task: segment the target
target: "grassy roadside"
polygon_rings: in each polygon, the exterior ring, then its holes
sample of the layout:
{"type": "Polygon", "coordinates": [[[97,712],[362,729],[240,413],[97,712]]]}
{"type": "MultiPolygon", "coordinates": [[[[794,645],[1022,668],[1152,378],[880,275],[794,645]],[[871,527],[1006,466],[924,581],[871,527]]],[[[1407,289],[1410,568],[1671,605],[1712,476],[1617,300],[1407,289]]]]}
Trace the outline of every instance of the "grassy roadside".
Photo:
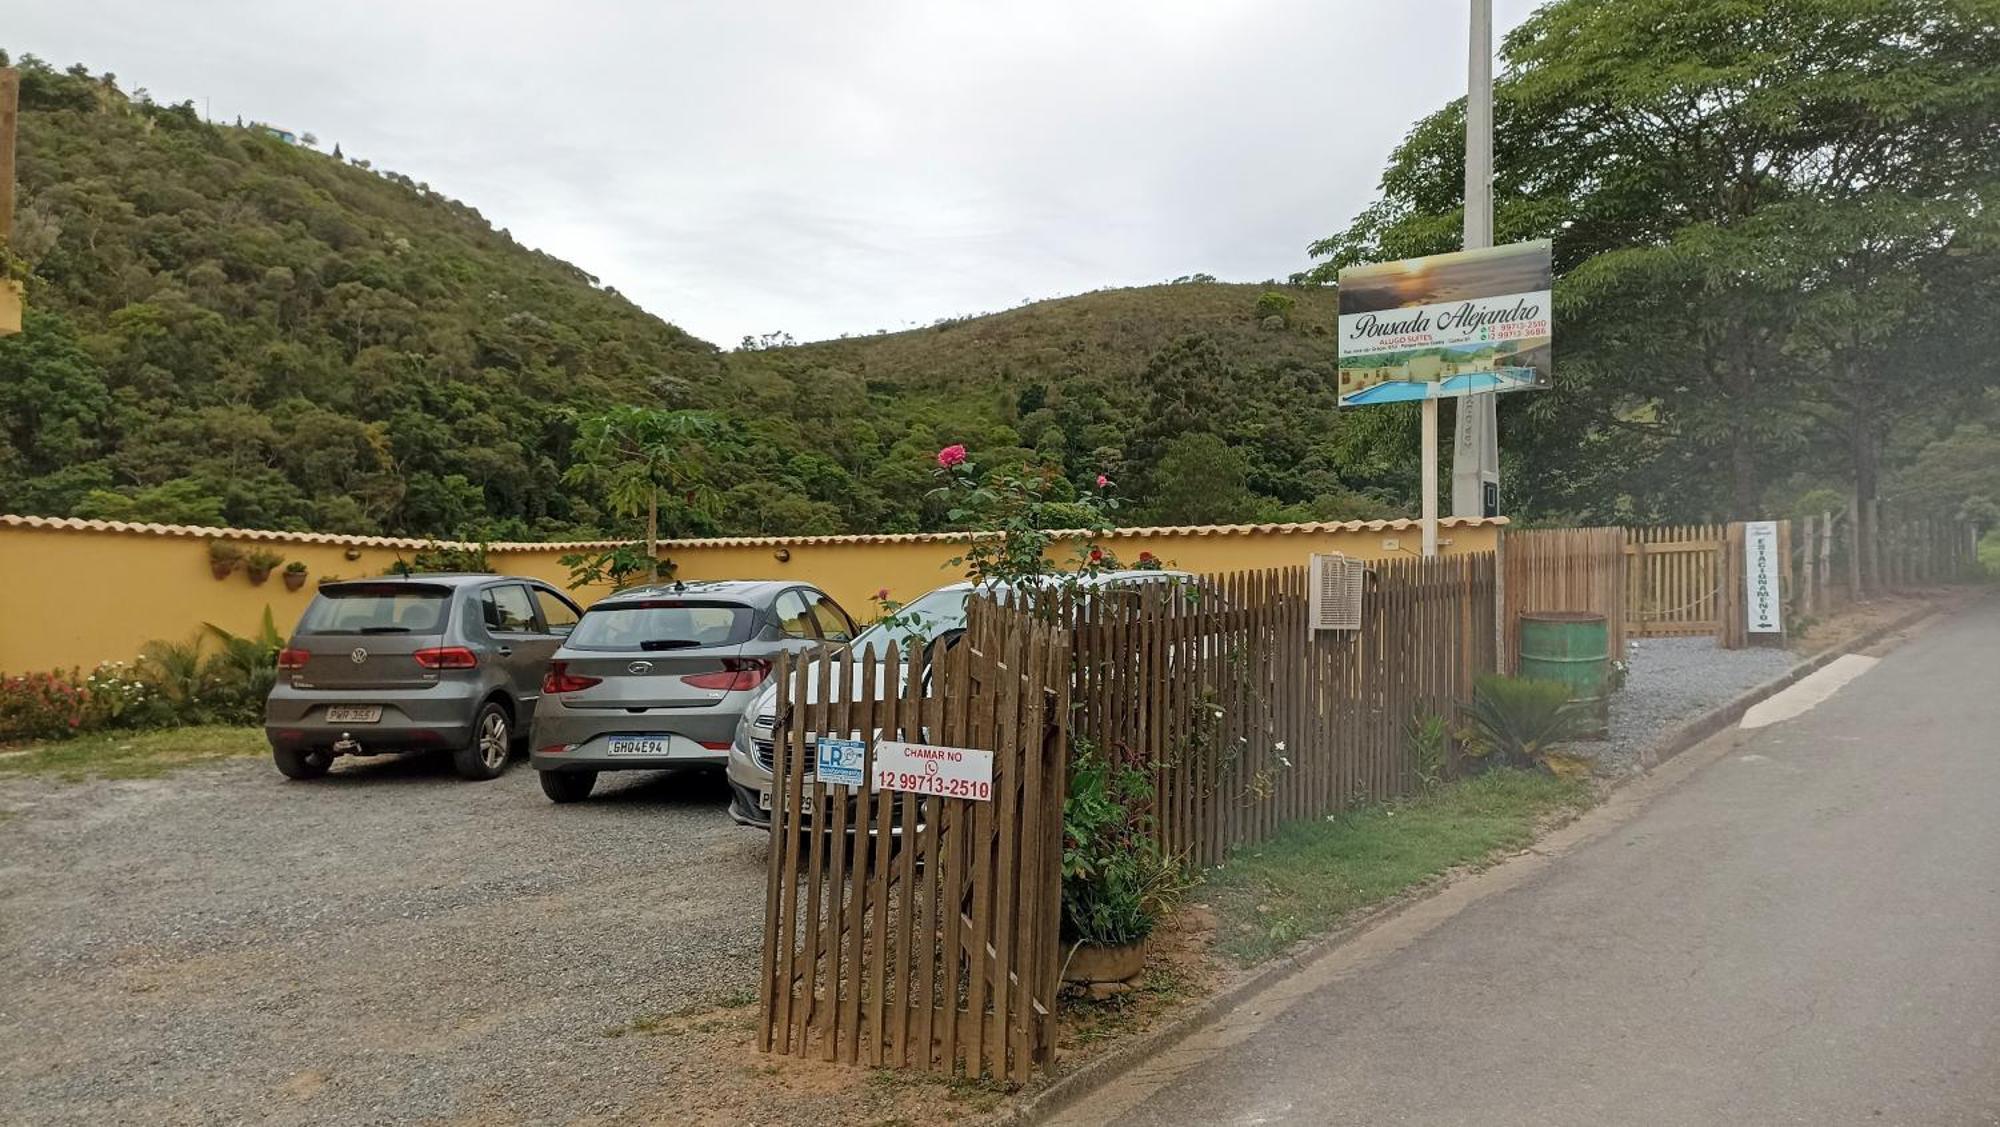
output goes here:
{"type": "Polygon", "coordinates": [[[269,749],[261,728],[237,726],[200,726],[159,730],[99,732],[69,740],[0,747],[0,777],[33,775],[79,781],[88,778],[127,779],[156,777],[178,767],[217,760],[266,754],[269,749]]]}
{"type": "Polygon", "coordinates": [[[1551,815],[1585,809],[1595,800],[1588,782],[1563,781],[1537,771],[1499,770],[1443,787],[1426,795],[1287,826],[1266,844],[1240,851],[1211,873],[1197,897],[1207,902],[1216,915],[1216,948],[1243,964],[1267,959],[1300,939],[1328,932],[1347,914],[1395,896],[1453,868],[1490,859],[1497,852],[1525,847],[1551,815]]]}

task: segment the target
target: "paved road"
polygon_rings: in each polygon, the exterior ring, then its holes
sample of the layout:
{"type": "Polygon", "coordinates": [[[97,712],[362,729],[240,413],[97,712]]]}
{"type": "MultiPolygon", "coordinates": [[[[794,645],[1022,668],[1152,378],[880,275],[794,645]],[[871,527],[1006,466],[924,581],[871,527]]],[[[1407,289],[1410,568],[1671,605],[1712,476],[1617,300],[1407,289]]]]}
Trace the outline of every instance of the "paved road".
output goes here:
{"type": "Polygon", "coordinates": [[[1147,1095],[1116,1086],[1063,1121],[1131,1124],[2000,1124],[2000,604],[1991,602],[1922,634],[1804,716],[1734,738],[1735,746],[1628,820],[1392,952],[1217,1040],[1227,1046],[1147,1095]]]}

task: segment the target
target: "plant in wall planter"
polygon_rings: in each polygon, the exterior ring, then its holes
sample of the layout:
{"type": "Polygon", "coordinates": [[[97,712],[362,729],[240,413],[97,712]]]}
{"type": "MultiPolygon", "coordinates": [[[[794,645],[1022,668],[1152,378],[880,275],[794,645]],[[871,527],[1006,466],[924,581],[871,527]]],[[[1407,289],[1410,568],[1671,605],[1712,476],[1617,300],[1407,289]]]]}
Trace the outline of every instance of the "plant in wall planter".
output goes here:
{"type": "Polygon", "coordinates": [[[283,580],[288,590],[297,591],[303,588],[307,575],[307,566],[301,561],[293,561],[285,566],[283,573],[283,580]]]}
{"type": "Polygon", "coordinates": [[[239,546],[225,541],[211,541],[208,545],[208,555],[213,577],[218,580],[225,579],[244,564],[244,552],[239,546]]]}
{"type": "Polygon", "coordinates": [[[243,560],[243,564],[252,585],[260,585],[267,581],[270,575],[285,560],[282,556],[267,549],[258,549],[247,554],[243,560]]]}

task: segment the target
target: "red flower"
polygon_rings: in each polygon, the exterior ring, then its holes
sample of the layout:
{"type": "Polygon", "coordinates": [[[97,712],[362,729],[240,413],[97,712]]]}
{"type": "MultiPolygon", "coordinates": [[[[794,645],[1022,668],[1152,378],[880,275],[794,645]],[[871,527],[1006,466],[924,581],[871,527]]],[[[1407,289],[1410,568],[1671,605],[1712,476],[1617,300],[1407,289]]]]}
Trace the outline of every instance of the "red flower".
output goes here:
{"type": "Polygon", "coordinates": [[[955,444],[942,448],[937,455],[937,463],[942,468],[951,468],[964,463],[967,459],[967,454],[965,446],[961,444],[955,444]]]}
{"type": "Polygon", "coordinates": [[[889,597],[890,591],[886,586],[878,590],[874,597],[877,601],[881,601],[885,600],[889,597]]]}
{"type": "Polygon", "coordinates": [[[1092,548],[1089,554],[1089,559],[1091,563],[1101,563],[1104,559],[1104,554],[1101,548],[1092,548]]]}
{"type": "Polygon", "coordinates": [[[1100,474],[1096,480],[1097,487],[1101,489],[1110,485],[1110,480],[1106,475],[1100,474]]]}
{"type": "Polygon", "coordinates": [[[1154,554],[1146,550],[1142,550],[1137,557],[1140,562],[1149,562],[1156,558],[1154,554]]]}

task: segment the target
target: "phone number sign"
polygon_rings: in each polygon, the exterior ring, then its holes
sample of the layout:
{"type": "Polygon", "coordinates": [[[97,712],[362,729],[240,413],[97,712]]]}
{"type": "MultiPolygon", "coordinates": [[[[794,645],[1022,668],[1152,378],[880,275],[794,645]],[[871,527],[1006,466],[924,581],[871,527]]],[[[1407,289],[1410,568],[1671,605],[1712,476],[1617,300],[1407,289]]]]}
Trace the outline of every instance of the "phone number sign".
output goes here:
{"type": "Polygon", "coordinates": [[[935,796],[980,801],[992,801],[993,751],[912,743],[900,741],[881,741],[875,748],[873,783],[875,789],[900,790],[935,796]]]}

